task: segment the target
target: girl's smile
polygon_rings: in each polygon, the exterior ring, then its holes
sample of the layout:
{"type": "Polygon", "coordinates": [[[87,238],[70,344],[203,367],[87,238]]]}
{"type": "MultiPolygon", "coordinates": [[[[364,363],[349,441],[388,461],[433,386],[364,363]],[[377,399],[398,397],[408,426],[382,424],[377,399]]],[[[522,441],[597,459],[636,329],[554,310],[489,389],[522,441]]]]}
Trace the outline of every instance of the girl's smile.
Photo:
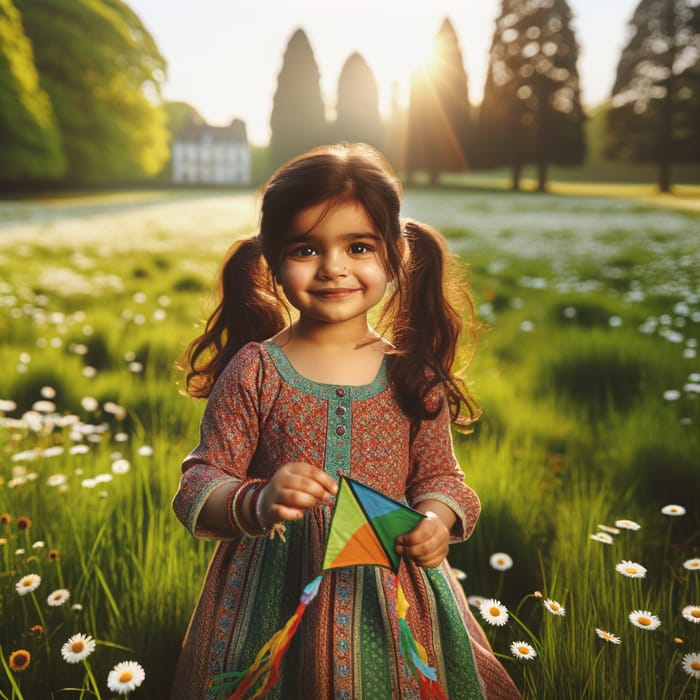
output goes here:
{"type": "Polygon", "coordinates": [[[293,231],[286,243],[279,278],[287,299],[299,311],[301,324],[344,324],[357,322],[365,332],[367,312],[383,298],[388,281],[382,258],[383,241],[362,206],[355,201],[334,204],[322,203],[301,211],[295,218],[293,231]]]}

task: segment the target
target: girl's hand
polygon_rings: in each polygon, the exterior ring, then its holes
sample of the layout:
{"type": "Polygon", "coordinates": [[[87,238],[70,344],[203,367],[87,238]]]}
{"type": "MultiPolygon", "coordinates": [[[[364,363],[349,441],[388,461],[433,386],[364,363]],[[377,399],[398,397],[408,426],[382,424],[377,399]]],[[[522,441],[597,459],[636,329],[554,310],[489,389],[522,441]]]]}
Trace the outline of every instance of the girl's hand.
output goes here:
{"type": "Polygon", "coordinates": [[[447,527],[438,515],[431,511],[426,511],[426,518],[422,519],[414,529],[403,535],[397,537],[395,549],[400,555],[408,557],[420,566],[428,568],[436,568],[446,557],[448,552],[450,535],[447,527]]]}
{"type": "Polygon", "coordinates": [[[278,469],[260,496],[259,508],[261,525],[267,526],[287,520],[300,520],[306,511],[316,507],[337,493],[337,485],[334,479],[323,470],[310,464],[301,462],[290,462],[278,469]]]}

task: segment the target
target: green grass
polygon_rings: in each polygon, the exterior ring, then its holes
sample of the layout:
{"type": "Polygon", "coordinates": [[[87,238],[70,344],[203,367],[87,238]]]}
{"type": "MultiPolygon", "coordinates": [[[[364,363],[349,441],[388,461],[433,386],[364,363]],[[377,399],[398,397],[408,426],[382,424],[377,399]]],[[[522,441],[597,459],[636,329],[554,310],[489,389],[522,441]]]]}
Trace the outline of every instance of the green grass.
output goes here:
{"type": "MultiPolygon", "coordinates": [[[[681,670],[682,655],[700,651],[700,626],[680,616],[686,605],[700,605],[700,573],[682,565],[700,554],[700,361],[696,353],[700,327],[700,214],[680,196],[671,207],[638,188],[590,188],[583,183],[549,195],[509,193],[500,189],[408,190],[404,214],[425,219],[448,234],[451,246],[468,264],[476,305],[488,326],[468,378],[485,412],[472,435],[455,435],[455,446],[467,479],[482,499],[483,513],[472,539],[451,548],[450,563],[466,572],[466,594],[500,599],[511,613],[504,627],[484,626],[495,650],[528,698],[672,699],[698,697],[700,682],[681,670]],[[627,620],[632,610],[649,610],[662,620],[658,630],[640,630],[627,620]],[[640,530],[618,529],[609,545],[589,538],[622,518],[640,523],[640,530]],[[532,662],[513,659],[508,646],[518,639],[532,644],[538,655],[532,662]],[[614,569],[623,558],[646,566],[646,578],[625,578],[614,569]],[[488,566],[494,552],[508,552],[515,565],[499,572],[488,566]],[[661,508],[674,502],[687,508],[683,517],[663,516],[661,508]],[[551,597],[567,609],[564,616],[551,615],[542,604],[551,597]],[[598,639],[596,626],[622,638],[620,646],[598,639]]],[[[193,540],[172,514],[170,503],[178,484],[180,461],[195,444],[202,405],[180,395],[174,364],[208,310],[217,266],[234,237],[255,226],[250,193],[124,193],[0,204],[0,401],[13,401],[0,425],[0,512],[10,516],[0,527],[0,698],[110,697],[105,680],[114,663],[130,658],[142,663],[148,679],[133,697],[165,699],[180,645],[204,575],[213,544],[193,540]],[[86,666],[62,661],[61,644],[78,632],[92,635],[98,643],[86,666]],[[33,658],[25,671],[11,671],[8,656],[17,649],[29,650],[33,658]],[[14,585],[30,572],[42,576],[35,592],[19,596],[14,585]],[[70,590],[70,600],[59,608],[47,605],[47,596],[59,587],[70,590]],[[31,518],[31,528],[19,530],[18,517],[31,518]]]]}

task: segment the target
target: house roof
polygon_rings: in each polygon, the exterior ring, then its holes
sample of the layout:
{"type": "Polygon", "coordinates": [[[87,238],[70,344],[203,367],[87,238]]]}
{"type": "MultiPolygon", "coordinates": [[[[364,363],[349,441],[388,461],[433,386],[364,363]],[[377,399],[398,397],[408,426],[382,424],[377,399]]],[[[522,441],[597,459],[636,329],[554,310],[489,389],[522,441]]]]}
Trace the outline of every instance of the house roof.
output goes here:
{"type": "Polygon", "coordinates": [[[231,123],[227,126],[213,126],[192,121],[180,131],[174,139],[174,142],[185,143],[229,143],[233,142],[243,144],[247,144],[247,135],[245,123],[240,119],[233,119],[231,123]]]}

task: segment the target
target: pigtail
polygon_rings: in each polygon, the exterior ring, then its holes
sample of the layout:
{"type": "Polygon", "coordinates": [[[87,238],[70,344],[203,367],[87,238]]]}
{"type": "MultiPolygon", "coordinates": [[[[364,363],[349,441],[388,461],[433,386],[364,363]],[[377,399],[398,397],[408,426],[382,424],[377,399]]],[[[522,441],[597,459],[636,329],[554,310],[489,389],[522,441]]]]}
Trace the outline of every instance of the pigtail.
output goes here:
{"type": "Polygon", "coordinates": [[[432,419],[441,411],[442,404],[436,405],[430,394],[435,387],[442,385],[452,421],[457,426],[466,426],[476,420],[481,412],[463,380],[453,369],[457,359],[461,339],[468,350],[465,366],[470,363],[477,346],[477,324],[472,300],[462,276],[457,274],[454,258],[448,251],[444,238],[430,226],[411,220],[404,220],[403,233],[408,248],[406,261],[398,281],[394,313],[392,338],[396,356],[390,367],[391,378],[396,389],[399,402],[409,415],[422,419],[432,419]],[[466,320],[456,309],[465,309],[466,320]]]}
{"type": "Polygon", "coordinates": [[[285,308],[276,293],[273,280],[268,267],[262,256],[258,236],[240,240],[231,247],[220,270],[218,289],[219,303],[207,321],[204,332],[190,343],[179,366],[186,372],[186,392],[197,399],[208,397],[217,378],[239,349],[252,340],[259,342],[274,335],[286,325],[285,308]]]}

